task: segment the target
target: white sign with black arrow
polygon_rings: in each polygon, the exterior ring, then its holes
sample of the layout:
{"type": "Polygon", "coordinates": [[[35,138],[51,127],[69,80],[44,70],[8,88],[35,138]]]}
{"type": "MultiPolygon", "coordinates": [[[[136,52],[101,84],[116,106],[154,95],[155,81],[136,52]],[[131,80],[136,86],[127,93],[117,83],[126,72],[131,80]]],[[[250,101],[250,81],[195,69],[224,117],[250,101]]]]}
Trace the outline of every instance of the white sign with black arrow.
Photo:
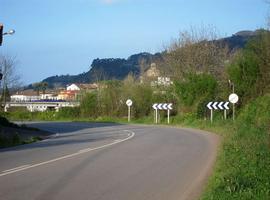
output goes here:
{"type": "Polygon", "coordinates": [[[172,105],[173,107],[172,103],[155,103],[155,105],[154,103],[152,107],[155,111],[155,122],[157,125],[158,121],[158,110],[167,110],[168,124],[170,123],[170,110],[174,109],[173,108],[172,105]]]}
{"type": "Polygon", "coordinates": [[[210,102],[207,104],[207,108],[211,110],[213,109],[218,110],[218,109],[221,110],[227,110],[229,109],[228,104],[229,106],[229,102],[210,102]]]}
{"type": "Polygon", "coordinates": [[[207,104],[207,108],[211,110],[211,123],[213,120],[213,110],[224,110],[224,119],[228,118],[227,117],[226,109],[227,110],[229,110],[229,106],[228,108],[229,102],[210,102],[207,104]]]}
{"type": "Polygon", "coordinates": [[[161,110],[172,110],[173,108],[172,107],[172,103],[158,103],[160,104],[156,103],[154,104],[153,104],[152,108],[156,110],[156,109],[161,110]]]}

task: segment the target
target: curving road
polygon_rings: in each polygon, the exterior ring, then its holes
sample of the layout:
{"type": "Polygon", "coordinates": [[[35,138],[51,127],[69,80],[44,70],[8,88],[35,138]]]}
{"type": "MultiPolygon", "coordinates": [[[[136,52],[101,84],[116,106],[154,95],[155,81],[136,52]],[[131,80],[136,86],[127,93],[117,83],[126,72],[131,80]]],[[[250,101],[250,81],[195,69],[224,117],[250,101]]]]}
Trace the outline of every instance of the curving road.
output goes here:
{"type": "Polygon", "coordinates": [[[54,133],[50,139],[27,145],[6,149],[0,151],[0,200],[7,200],[133,200],[165,200],[197,199],[205,183],[215,159],[219,137],[202,131],[158,126],[126,125],[110,123],[89,123],[59,122],[57,123],[32,123],[31,126],[50,131],[54,133]]]}

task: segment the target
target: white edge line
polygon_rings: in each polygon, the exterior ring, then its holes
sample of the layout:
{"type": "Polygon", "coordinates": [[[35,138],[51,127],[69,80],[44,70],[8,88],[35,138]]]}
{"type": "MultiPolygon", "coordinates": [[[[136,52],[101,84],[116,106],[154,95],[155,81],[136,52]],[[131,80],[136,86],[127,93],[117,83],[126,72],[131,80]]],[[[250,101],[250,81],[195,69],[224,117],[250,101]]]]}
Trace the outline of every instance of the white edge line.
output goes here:
{"type": "Polygon", "coordinates": [[[4,172],[7,172],[12,171],[23,168],[30,166],[31,165],[24,165],[14,168],[6,170],[2,171],[4,172]]]}
{"type": "Polygon", "coordinates": [[[83,149],[75,153],[60,157],[54,159],[39,163],[31,165],[28,165],[22,166],[18,168],[14,168],[9,170],[5,170],[3,174],[2,172],[0,175],[0,177],[10,174],[15,173],[20,171],[24,171],[24,170],[36,167],[47,164],[55,162],[61,160],[69,158],[85,153],[96,150],[111,146],[115,144],[123,142],[128,140],[134,137],[135,135],[135,133],[131,131],[127,130],[123,130],[123,131],[130,132],[131,134],[130,136],[122,140],[117,141],[98,147],[94,148],[90,149],[92,148],[83,149]]]}

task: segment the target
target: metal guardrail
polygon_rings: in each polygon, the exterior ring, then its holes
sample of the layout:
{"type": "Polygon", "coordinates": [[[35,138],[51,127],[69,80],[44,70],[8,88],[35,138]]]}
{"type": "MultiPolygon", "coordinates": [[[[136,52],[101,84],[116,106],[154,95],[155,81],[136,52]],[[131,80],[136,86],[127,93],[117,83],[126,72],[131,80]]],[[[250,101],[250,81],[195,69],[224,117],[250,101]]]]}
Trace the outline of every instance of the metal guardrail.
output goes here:
{"type": "Polygon", "coordinates": [[[6,112],[8,108],[13,107],[27,107],[31,112],[34,110],[44,111],[45,110],[48,108],[52,108],[53,107],[57,110],[62,107],[76,107],[80,105],[80,102],[72,101],[27,101],[9,101],[11,102],[6,102],[6,103],[4,106],[6,112]]]}

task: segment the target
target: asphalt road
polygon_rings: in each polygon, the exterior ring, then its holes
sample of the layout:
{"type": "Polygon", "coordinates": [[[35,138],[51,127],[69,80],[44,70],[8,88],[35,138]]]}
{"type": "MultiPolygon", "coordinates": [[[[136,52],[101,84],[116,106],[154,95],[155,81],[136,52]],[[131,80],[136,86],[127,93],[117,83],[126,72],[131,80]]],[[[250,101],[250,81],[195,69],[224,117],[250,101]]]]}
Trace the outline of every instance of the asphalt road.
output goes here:
{"type": "Polygon", "coordinates": [[[35,123],[31,125],[56,133],[50,139],[27,145],[6,149],[0,151],[0,200],[107,200],[168,200],[197,199],[206,181],[215,159],[218,142],[217,136],[200,131],[189,129],[184,129],[155,126],[125,125],[109,123],[74,123],[63,122],[59,123],[35,123]]]}

